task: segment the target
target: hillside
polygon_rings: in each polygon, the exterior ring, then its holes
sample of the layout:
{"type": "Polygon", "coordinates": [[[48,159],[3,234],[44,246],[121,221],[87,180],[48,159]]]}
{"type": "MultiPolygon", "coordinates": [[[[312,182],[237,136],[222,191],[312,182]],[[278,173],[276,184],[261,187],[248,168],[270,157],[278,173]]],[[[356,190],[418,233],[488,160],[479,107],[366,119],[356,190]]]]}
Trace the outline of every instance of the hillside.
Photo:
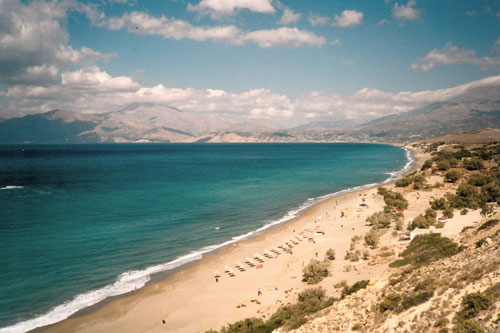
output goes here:
{"type": "MultiPolygon", "coordinates": [[[[343,263],[345,272],[355,271],[361,278],[350,286],[344,281],[338,282],[336,275],[342,274],[337,270],[329,269],[334,265],[325,257],[324,261],[315,263],[318,268],[303,267],[303,281],[314,286],[305,285],[301,292],[294,295],[294,299],[267,316],[260,315],[221,327],[221,333],[254,332],[434,332],[474,333],[500,332],[500,171],[498,167],[500,160],[500,143],[484,141],[480,143],[455,145],[444,143],[414,143],[413,148],[426,155],[427,159],[418,169],[387,188],[379,187],[377,192],[388,206],[365,220],[373,227],[364,237],[365,249],[370,248],[374,253],[361,256],[359,238],[353,237],[351,247],[346,253],[343,262],[333,254],[333,262],[343,263]]],[[[473,133],[479,142],[479,133],[473,133]]]]}

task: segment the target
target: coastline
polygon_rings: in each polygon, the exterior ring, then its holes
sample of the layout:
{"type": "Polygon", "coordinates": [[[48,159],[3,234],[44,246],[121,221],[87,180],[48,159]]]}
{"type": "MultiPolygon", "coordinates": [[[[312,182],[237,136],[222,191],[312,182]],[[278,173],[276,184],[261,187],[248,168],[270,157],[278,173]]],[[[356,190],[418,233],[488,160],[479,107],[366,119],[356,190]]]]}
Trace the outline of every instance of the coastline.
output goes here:
{"type": "MultiPolygon", "coordinates": [[[[338,210],[345,209],[346,213],[360,196],[369,194],[373,197],[377,187],[382,184],[367,184],[356,188],[344,190],[324,196],[324,198],[310,206],[298,210],[293,214],[298,215],[286,221],[266,225],[257,230],[241,236],[236,240],[227,241],[222,245],[203,253],[203,258],[182,265],[166,273],[160,273],[158,277],[152,276],[151,280],[135,294],[128,294],[112,297],[79,311],[68,318],[52,325],[37,328],[33,331],[53,332],[74,331],[104,331],[116,329],[105,325],[110,317],[119,321],[120,314],[133,313],[132,308],[141,307],[145,300],[164,296],[168,297],[168,290],[183,290],[189,288],[182,283],[186,278],[190,279],[203,275],[205,282],[213,283],[213,265],[217,267],[222,276],[219,286],[227,279],[224,271],[224,266],[218,263],[225,262],[234,269],[235,259],[243,262],[246,256],[253,257],[253,252],[261,253],[265,246],[270,247],[270,241],[274,242],[300,228],[304,228],[314,220],[314,216],[326,210],[334,201],[339,203],[335,205],[338,210]],[[255,248],[254,252],[245,250],[250,247],[255,248]],[[236,241],[237,247],[229,246],[236,241]]],[[[399,146],[408,152],[412,149],[413,157],[405,167],[407,170],[396,175],[390,174],[388,179],[382,185],[386,186],[405,174],[410,173],[423,163],[416,152],[411,147],[399,146]]],[[[187,327],[185,331],[216,329],[227,322],[237,320],[239,316],[228,313],[217,321],[198,327],[187,327]]],[[[156,329],[169,329],[183,332],[183,328],[168,320],[166,326],[161,323],[156,329]]],[[[119,324],[120,329],[135,331],[145,329],[137,327],[131,330],[129,323],[124,325],[119,324]]],[[[301,267],[294,274],[296,284],[300,285],[301,267]]],[[[347,243],[350,238],[339,230],[336,238],[343,238],[347,243]]],[[[264,269],[257,271],[259,276],[267,276],[267,268],[264,262],[264,269]]],[[[143,321],[144,315],[134,316],[133,322],[143,321]]],[[[246,311],[236,311],[247,317],[256,314],[246,311]]],[[[237,281],[239,276],[251,272],[247,271],[237,275],[231,282],[237,281]]],[[[302,250],[292,257],[303,256],[302,250]]],[[[279,264],[283,264],[280,260],[286,256],[274,260],[279,264]]],[[[162,312],[169,314],[168,306],[162,312]]],[[[128,322],[129,315],[124,317],[124,321],[128,322]]],[[[244,285],[254,281],[249,279],[244,285]]],[[[190,296],[180,295],[181,299],[190,296]]],[[[194,284],[201,283],[195,279],[194,284]]],[[[273,305],[267,311],[272,311],[273,305]]],[[[160,318],[166,315],[158,314],[160,318]]],[[[301,244],[296,248],[300,250],[301,244]]],[[[337,255],[342,256],[338,250],[337,255]]]]}

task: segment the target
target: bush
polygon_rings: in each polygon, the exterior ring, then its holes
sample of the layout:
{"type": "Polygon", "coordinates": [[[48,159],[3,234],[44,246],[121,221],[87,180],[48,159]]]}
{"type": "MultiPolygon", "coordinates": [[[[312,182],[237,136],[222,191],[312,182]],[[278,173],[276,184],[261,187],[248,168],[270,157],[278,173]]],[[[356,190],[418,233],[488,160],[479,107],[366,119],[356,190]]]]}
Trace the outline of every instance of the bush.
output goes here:
{"type": "Polygon", "coordinates": [[[449,218],[453,218],[454,214],[453,212],[453,208],[449,207],[448,207],[444,210],[443,211],[443,215],[449,218]]]}
{"type": "Polygon", "coordinates": [[[440,198],[438,199],[437,199],[429,201],[429,205],[430,204],[432,209],[437,210],[443,210],[447,207],[447,203],[445,198],[440,198]]]}
{"type": "Polygon", "coordinates": [[[400,295],[396,293],[392,293],[388,295],[387,295],[382,302],[378,306],[380,311],[383,312],[387,311],[387,310],[391,311],[397,308],[401,300],[401,295],[400,295]]]}
{"type": "Polygon", "coordinates": [[[379,187],[378,189],[378,193],[384,196],[384,201],[389,208],[392,209],[392,207],[398,207],[404,209],[408,208],[408,201],[399,193],[388,190],[387,189],[383,187],[379,187]]]}
{"type": "Polygon", "coordinates": [[[365,236],[364,238],[365,242],[366,245],[374,249],[375,248],[378,246],[379,240],[380,237],[378,233],[375,229],[371,229],[365,236]]]}
{"type": "Polygon", "coordinates": [[[402,302],[401,305],[401,309],[402,311],[406,310],[410,308],[426,302],[433,297],[434,293],[434,291],[422,291],[422,292],[414,294],[407,296],[404,297],[402,302]]]}
{"type": "Polygon", "coordinates": [[[241,320],[232,324],[230,324],[226,327],[221,328],[221,333],[252,333],[257,332],[257,328],[259,327],[263,327],[264,323],[262,319],[256,318],[246,318],[248,319],[241,320]]]}
{"type": "Polygon", "coordinates": [[[432,164],[433,166],[432,160],[426,160],[422,166],[421,169],[423,171],[427,169],[432,168],[432,164]]]}
{"type": "Polygon", "coordinates": [[[427,229],[433,223],[430,223],[432,222],[422,215],[418,215],[408,226],[409,230],[420,229],[427,229]]]}
{"type": "Polygon", "coordinates": [[[328,249],[325,255],[325,257],[329,260],[335,260],[335,250],[331,249],[328,249]]]}
{"type": "Polygon", "coordinates": [[[329,273],[328,269],[329,263],[324,261],[323,262],[317,261],[319,260],[312,259],[308,265],[304,267],[303,272],[303,277],[302,281],[306,282],[309,284],[315,284],[320,282],[323,278],[327,277],[329,273]]]}
{"type": "Polygon", "coordinates": [[[350,287],[345,286],[342,291],[342,295],[341,293],[342,298],[345,298],[347,296],[357,292],[358,291],[367,287],[370,281],[371,280],[360,280],[355,283],[350,287]]]}
{"type": "Polygon", "coordinates": [[[482,186],[492,181],[492,178],[489,176],[487,175],[475,174],[469,177],[468,182],[470,185],[477,186],[482,186]]]}
{"type": "Polygon", "coordinates": [[[481,187],[481,192],[482,194],[485,198],[487,202],[499,202],[500,200],[500,185],[496,183],[491,182],[491,183],[486,184],[481,187]]]}
{"type": "Polygon", "coordinates": [[[482,333],[486,332],[484,330],[476,320],[463,320],[457,322],[453,329],[453,333],[482,333]]]}
{"type": "Polygon", "coordinates": [[[377,228],[385,228],[390,226],[391,222],[393,219],[393,217],[391,213],[377,212],[367,218],[366,221],[367,222],[372,226],[376,227],[377,228]]]}
{"type": "Polygon", "coordinates": [[[468,170],[480,170],[484,168],[484,164],[483,163],[480,159],[476,157],[473,157],[465,161],[464,162],[464,167],[468,170]]]}
{"type": "Polygon", "coordinates": [[[399,267],[412,264],[410,265],[415,268],[426,265],[431,262],[457,254],[459,251],[458,245],[448,238],[443,237],[439,234],[434,233],[432,234],[422,235],[414,238],[407,247],[399,256],[404,257],[389,264],[390,267],[399,267]]]}
{"type": "Polygon", "coordinates": [[[469,294],[462,297],[462,303],[461,301],[462,308],[457,314],[457,320],[465,320],[470,319],[478,315],[480,311],[485,310],[492,306],[492,300],[486,295],[480,292],[476,292],[469,294]]]}
{"type": "Polygon", "coordinates": [[[407,177],[400,179],[395,182],[395,186],[398,187],[406,187],[412,183],[413,182],[412,178],[408,177],[407,177]]]}
{"type": "Polygon", "coordinates": [[[461,210],[460,213],[462,215],[467,215],[468,214],[468,210],[469,209],[465,208],[461,210]]]}
{"type": "Polygon", "coordinates": [[[441,160],[436,163],[436,165],[437,169],[441,171],[445,171],[449,169],[451,166],[450,162],[447,160],[441,160]]]}
{"type": "Polygon", "coordinates": [[[431,222],[431,225],[435,223],[436,221],[437,216],[437,212],[431,208],[427,208],[425,212],[425,218],[431,222]]]}
{"type": "Polygon", "coordinates": [[[345,260],[349,260],[355,262],[356,262],[360,260],[360,256],[361,254],[359,250],[355,250],[357,251],[346,251],[346,254],[344,258],[345,260]]]}
{"type": "Polygon", "coordinates": [[[445,182],[451,183],[455,183],[459,180],[461,176],[460,172],[459,172],[455,170],[451,170],[453,171],[448,171],[445,175],[445,182]]]}

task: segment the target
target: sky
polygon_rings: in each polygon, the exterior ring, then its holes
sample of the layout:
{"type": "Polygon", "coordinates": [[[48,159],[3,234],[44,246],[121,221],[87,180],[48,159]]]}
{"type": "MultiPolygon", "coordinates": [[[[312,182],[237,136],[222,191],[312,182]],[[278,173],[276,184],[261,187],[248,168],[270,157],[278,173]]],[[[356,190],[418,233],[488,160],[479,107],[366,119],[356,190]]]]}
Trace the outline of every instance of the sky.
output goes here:
{"type": "Polygon", "coordinates": [[[317,120],[367,119],[411,110],[430,103],[455,97],[471,87],[500,84],[500,0],[411,0],[407,1],[381,0],[310,0],[306,1],[266,0],[99,0],[89,1],[67,0],[36,1],[0,0],[0,118],[64,109],[85,113],[98,113],[116,111],[133,104],[172,106],[184,111],[198,113],[236,122],[251,121],[289,127],[317,120]]]}

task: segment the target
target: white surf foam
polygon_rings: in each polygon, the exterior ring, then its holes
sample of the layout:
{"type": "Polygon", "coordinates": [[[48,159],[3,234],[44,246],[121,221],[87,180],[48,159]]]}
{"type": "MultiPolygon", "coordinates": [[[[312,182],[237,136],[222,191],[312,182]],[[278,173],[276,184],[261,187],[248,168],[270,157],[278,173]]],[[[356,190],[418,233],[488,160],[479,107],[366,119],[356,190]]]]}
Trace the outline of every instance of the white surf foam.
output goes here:
{"type": "Polygon", "coordinates": [[[344,194],[390,182],[400,177],[410,169],[414,162],[411,152],[405,149],[408,161],[404,167],[400,170],[387,173],[389,177],[381,183],[375,183],[358,186],[339,191],[314,198],[310,198],[297,208],[286,213],[282,218],[268,223],[257,229],[242,235],[236,236],[229,240],[222,243],[204,247],[164,264],[152,266],[145,269],[126,272],[120,275],[115,283],[104,287],[100,289],[90,291],[76,296],[71,300],[55,307],[45,314],[29,320],[21,322],[11,326],[0,329],[0,333],[22,333],[40,327],[56,323],[65,319],[80,310],[89,307],[98,303],[109,297],[121,295],[132,291],[136,288],[139,289],[145,286],[153,274],[169,271],[188,263],[202,258],[204,254],[251,237],[277,225],[284,223],[293,219],[302,212],[320,202],[336,196],[344,194]]]}
{"type": "Polygon", "coordinates": [[[24,188],[24,186],[20,186],[8,185],[9,186],[0,187],[0,190],[5,190],[20,189],[24,188]]]}

